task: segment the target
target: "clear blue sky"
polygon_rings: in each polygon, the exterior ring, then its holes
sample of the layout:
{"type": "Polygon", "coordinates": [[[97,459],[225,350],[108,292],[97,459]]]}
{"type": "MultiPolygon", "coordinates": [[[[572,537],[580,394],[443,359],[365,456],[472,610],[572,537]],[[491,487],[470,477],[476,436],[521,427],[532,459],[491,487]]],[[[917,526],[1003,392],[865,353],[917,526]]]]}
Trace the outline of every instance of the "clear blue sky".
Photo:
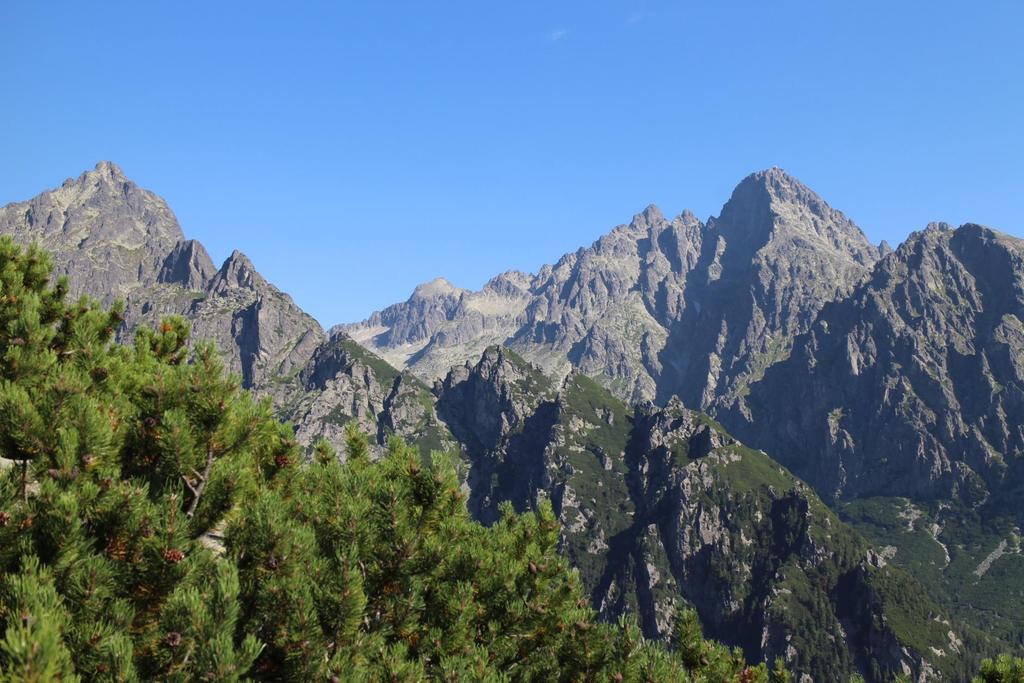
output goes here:
{"type": "Polygon", "coordinates": [[[416,283],[440,275],[473,289],[508,267],[531,271],[592,240],[652,202],[671,215],[689,207],[702,217],[717,213],[737,182],[749,172],[777,164],[790,171],[863,226],[871,239],[896,243],[931,220],[983,222],[1020,236],[1024,224],[1024,1],[753,2],[561,1],[327,2],[38,2],[0,4],[0,203],[25,199],[108,158],[169,201],[188,236],[202,240],[218,263],[235,247],[247,253],[265,275],[326,324],[360,319],[372,310],[406,298],[416,283]]]}

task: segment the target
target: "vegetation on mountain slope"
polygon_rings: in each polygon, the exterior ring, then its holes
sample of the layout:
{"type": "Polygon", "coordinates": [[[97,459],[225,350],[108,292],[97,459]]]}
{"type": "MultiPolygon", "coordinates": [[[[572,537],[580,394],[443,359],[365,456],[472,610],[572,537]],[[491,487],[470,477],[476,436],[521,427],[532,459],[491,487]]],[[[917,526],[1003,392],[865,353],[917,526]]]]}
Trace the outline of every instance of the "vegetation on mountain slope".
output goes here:
{"type": "Polygon", "coordinates": [[[871,497],[840,503],[838,507],[840,516],[866,536],[892,562],[917,577],[933,599],[944,606],[961,622],[975,625],[996,647],[1019,648],[1024,642],[1024,556],[1016,519],[1004,517],[986,517],[965,506],[939,502],[923,503],[904,498],[871,497]]]}

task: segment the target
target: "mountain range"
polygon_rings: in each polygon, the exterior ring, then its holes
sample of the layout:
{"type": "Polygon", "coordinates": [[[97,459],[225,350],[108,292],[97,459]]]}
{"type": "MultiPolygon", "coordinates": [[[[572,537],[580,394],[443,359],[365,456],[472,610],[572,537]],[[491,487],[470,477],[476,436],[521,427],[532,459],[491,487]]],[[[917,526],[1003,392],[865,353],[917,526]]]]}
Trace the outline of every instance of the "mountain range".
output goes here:
{"type": "Polygon", "coordinates": [[[896,248],[871,244],[857,225],[777,167],[742,180],[718,216],[702,222],[689,211],[669,220],[653,205],[593,243],[532,274],[503,272],[474,293],[440,279],[418,286],[408,300],[326,332],[236,250],[218,269],[200,243],[187,239],[164,200],[132,183],[116,165],[105,163],[34,198],[0,208],[0,233],[49,248],[74,293],[127,303],[120,340],[129,341],[135,328],[174,313],[192,322],[194,340],[214,342],[245,386],[270,400],[306,447],[323,437],[341,446],[344,425],[353,420],[381,446],[394,433],[422,447],[458,453],[471,512],[490,523],[505,503],[524,510],[548,499],[562,522],[564,547],[604,617],[635,612],[649,637],[665,637],[680,606],[695,606],[709,635],[740,647],[752,661],[781,655],[796,672],[818,680],[837,680],[856,672],[877,681],[899,672],[918,680],[960,680],[983,653],[1024,645],[1024,559],[1019,544],[1024,515],[1024,242],[981,226],[932,224],[896,248]]]}

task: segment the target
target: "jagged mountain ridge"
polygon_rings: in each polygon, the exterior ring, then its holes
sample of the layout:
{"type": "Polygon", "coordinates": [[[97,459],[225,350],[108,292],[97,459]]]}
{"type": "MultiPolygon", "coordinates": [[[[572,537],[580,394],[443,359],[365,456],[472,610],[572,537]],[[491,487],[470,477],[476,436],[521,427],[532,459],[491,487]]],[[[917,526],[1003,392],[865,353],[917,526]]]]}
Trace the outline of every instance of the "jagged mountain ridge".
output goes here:
{"type": "Polygon", "coordinates": [[[116,298],[122,298],[135,289],[160,282],[176,282],[188,279],[187,264],[194,260],[200,285],[216,270],[205,251],[187,243],[174,215],[163,199],[129,181],[117,166],[109,162],[100,162],[94,169],[28,201],[9,204],[0,210],[0,231],[22,242],[36,241],[54,254],[56,272],[69,275],[72,295],[84,293],[96,296],[107,303],[116,298]]]}
{"type": "Polygon", "coordinates": [[[449,366],[475,358],[488,344],[505,344],[550,373],[564,375],[573,367],[593,377],[625,399],[664,399],[677,394],[689,405],[703,408],[737,399],[747,381],[773,360],[786,354],[793,336],[806,330],[823,304],[847,292],[888,248],[873,246],[852,222],[779,168],[750,175],[738,186],[718,217],[703,223],[688,211],[670,221],[652,206],[592,244],[531,275],[511,271],[494,278],[478,292],[459,289],[440,279],[417,288],[409,300],[380,311],[361,323],[338,327],[394,364],[429,377],[442,377],[449,366]]]}
{"type": "MultiPolygon", "coordinates": [[[[933,596],[966,620],[1016,648],[1024,644],[1024,550],[1019,541],[1024,523],[1024,462],[1020,372],[1024,351],[1020,338],[1022,269],[1020,241],[979,226],[937,226],[913,235],[893,253],[884,243],[873,253],[855,227],[778,169],[752,176],[741,183],[720,216],[704,225],[686,213],[660,232],[661,216],[652,209],[536,277],[566,284],[548,290],[518,288],[529,311],[562,312],[517,332],[505,327],[506,341],[525,357],[561,374],[574,367],[631,400],[651,395],[662,404],[677,394],[688,407],[704,408],[740,438],[775,455],[874,540],[885,545],[892,561],[926,579],[933,596]],[[639,311],[632,327],[606,322],[624,319],[623,310],[639,311]],[[557,348],[560,339],[579,339],[563,356],[557,348]],[[823,278],[838,285],[832,290],[819,286],[823,278]],[[657,292],[653,307],[643,293],[657,292]],[[552,278],[562,267],[569,275],[552,278]],[[662,258],[672,266],[658,270],[662,258]]],[[[477,294],[450,291],[447,316],[422,351],[408,359],[416,368],[466,324],[462,311],[477,294]]],[[[387,352],[387,336],[367,337],[368,327],[349,327],[363,342],[387,352]]],[[[400,318],[401,304],[390,312],[400,318]]]]}

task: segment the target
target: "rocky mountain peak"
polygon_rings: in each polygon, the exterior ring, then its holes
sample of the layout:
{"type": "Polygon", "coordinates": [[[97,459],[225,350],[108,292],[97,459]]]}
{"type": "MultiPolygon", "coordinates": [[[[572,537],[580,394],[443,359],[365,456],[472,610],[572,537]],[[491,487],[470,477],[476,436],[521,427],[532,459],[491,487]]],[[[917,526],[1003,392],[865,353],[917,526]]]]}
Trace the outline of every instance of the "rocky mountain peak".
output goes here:
{"type": "Polygon", "coordinates": [[[27,201],[12,203],[0,208],[0,233],[11,235],[16,241],[39,243],[54,254],[57,271],[72,278],[72,294],[93,293],[107,302],[126,296],[136,287],[154,283],[170,252],[185,238],[172,211],[161,198],[131,182],[120,168],[110,162],[100,162],[95,168],[27,201]]]}
{"type": "Polygon", "coordinates": [[[66,236],[73,230],[75,237],[99,241],[117,241],[135,244],[138,240],[146,241],[151,249],[172,245],[185,238],[175,217],[162,198],[137,186],[120,167],[110,161],[100,161],[94,168],[66,181],[58,188],[47,191],[27,202],[31,221],[37,227],[53,228],[61,227],[66,236]],[[70,224],[55,225],[53,221],[58,210],[70,224]],[[98,213],[117,214],[104,216],[105,220],[88,222],[98,213]],[[39,226],[45,210],[46,226],[39,226]]]}
{"type": "Polygon", "coordinates": [[[491,279],[484,285],[483,290],[489,292],[502,296],[511,297],[518,297],[525,296],[529,291],[532,284],[533,276],[516,270],[511,270],[500,274],[491,279]]]}
{"type": "Polygon", "coordinates": [[[551,380],[512,351],[501,346],[487,347],[476,364],[468,360],[462,367],[453,367],[444,380],[436,384],[435,393],[439,396],[438,413],[447,423],[457,437],[477,448],[492,449],[509,431],[522,424],[541,398],[554,394],[551,380]]]}
{"type": "Polygon", "coordinates": [[[202,244],[195,240],[185,240],[177,243],[165,260],[157,279],[163,283],[174,283],[179,284],[190,290],[203,290],[209,281],[216,273],[216,269],[211,259],[202,244]]]}
{"type": "Polygon", "coordinates": [[[954,229],[952,225],[943,221],[932,221],[926,225],[923,231],[926,232],[934,232],[951,231],[954,229]]]}
{"type": "Polygon", "coordinates": [[[488,344],[510,346],[552,375],[563,376],[573,366],[629,399],[665,398],[676,392],[690,406],[707,408],[718,399],[731,400],[750,376],[787,351],[792,336],[806,329],[821,306],[845,292],[861,279],[882,252],[871,244],[855,224],[782,169],[773,168],[750,175],[739,184],[719,216],[704,223],[688,210],[669,221],[654,204],[595,240],[592,245],[567,254],[531,276],[512,272],[494,278],[479,293],[460,289],[441,279],[419,286],[409,299],[372,314],[367,320],[346,327],[354,338],[389,360],[432,379],[443,377],[451,365],[477,359],[488,344]]]}
{"type": "Polygon", "coordinates": [[[839,211],[834,209],[816,193],[794,177],[777,167],[748,175],[736,188],[714,225],[730,245],[747,255],[768,244],[794,244],[798,247],[808,247],[835,252],[862,265],[870,265],[880,256],[878,248],[870,244],[860,228],[839,211]]]}
{"type": "Polygon", "coordinates": [[[689,209],[684,209],[676,220],[685,225],[700,225],[701,223],[700,219],[689,209]]]}
{"type": "Polygon", "coordinates": [[[631,227],[637,230],[648,231],[651,227],[665,222],[666,220],[661,210],[655,204],[650,204],[640,213],[634,216],[630,224],[631,227]]]}
{"type": "Polygon", "coordinates": [[[752,173],[740,183],[751,183],[761,187],[770,194],[785,201],[809,201],[820,200],[820,197],[798,179],[779,167],[773,167],[752,173]]]}
{"type": "Polygon", "coordinates": [[[234,250],[227,260],[223,264],[210,284],[209,289],[214,292],[220,293],[229,288],[238,288],[254,290],[268,286],[267,282],[257,271],[249,258],[242,251],[234,250]]]}
{"type": "Polygon", "coordinates": [[[110,161],[98,161],[93,169],[84,171],[76,178],[68,178],[61,184],[61,189],[68,190],[76,190],[80,191],[87,188],[94,188],[100,186],[104,186],[124,191],[137,189],[137,185],[129,179],[120,166],[110,161]]]}
{"type": "Polygon", "coordinates": [[[100,177],[117,183],[130,182],[121,168],[113,162],[104,160],[97,163],[92,172],[87,172],[82,176],[97,175],[100,177]]]}
{"type": "Polygon", "coordinates": [[[438,277],[416,286],[410,299],[426,299],[449,296],[456,296],[463,291],[451,284],[448,280],[443,277],[438,277]]]}

